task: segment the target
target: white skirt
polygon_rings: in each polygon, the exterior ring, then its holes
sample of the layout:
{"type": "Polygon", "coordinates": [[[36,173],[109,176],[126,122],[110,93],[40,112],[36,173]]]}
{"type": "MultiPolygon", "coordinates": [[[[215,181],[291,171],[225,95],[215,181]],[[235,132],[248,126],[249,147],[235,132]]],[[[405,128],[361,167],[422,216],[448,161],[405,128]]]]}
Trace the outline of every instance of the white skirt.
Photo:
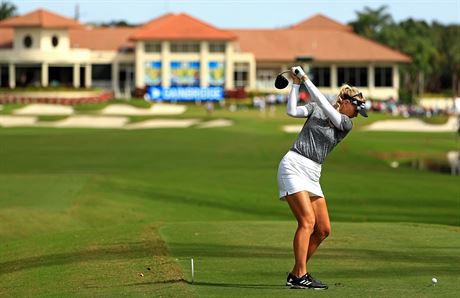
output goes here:
{"type": "Polygon", "coordinates": [[[299,154],[292,151],[289,151],[283,158],[280,163],[278,169],[277,177],[279,189],[279,196],[281,200],[285,200],[285,196],[302,191],[308,191],[310,196],[317,196],[324,197],[319,181],[321,173],[321,164],[315,162],[299,154]]]}

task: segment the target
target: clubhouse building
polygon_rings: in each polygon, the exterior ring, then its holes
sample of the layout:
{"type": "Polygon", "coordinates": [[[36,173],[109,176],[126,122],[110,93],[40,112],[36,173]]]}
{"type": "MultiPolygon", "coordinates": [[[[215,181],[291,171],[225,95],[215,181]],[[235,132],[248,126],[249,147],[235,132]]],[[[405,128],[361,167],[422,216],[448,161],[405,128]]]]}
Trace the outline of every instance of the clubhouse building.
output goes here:
{"type": "Polygon", "coordinates": [[[353,33],[351,28],[321,15],[316,15],[292,26],[280,29],[220,29],[184,13],[163,15],[137,27],[93,27],[51,12],[41,9],[19,16],[0,21],[0,86],[4,88],[35,86],[63,86],[79,88],[97,87],[111,90],[118,96],[124,96],[135,91],[154,100],[218,100],[223,97],[224,91],[242,88],[246,91],[267,92],[280,92],[272,85],[277,74],[293,65],[301,65],[310,73],[315,84],[326,94],[335,94],[339,86],[345,83],[359,87],[367,97],[377,99],[398,98],[399,80],[398,64],[411,62],[409,57],[387,47],[353,33]]]}

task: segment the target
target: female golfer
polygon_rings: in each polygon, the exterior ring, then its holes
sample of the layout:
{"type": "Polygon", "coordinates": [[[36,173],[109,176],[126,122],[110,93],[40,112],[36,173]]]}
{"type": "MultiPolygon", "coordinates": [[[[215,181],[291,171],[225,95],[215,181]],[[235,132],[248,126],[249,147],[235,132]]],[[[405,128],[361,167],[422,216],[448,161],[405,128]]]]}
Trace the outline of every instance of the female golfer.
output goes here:
{"type": "Polygon", "coordinates": [[[360,114],[367,118],[364,96],[356,88],[345,85],[340,88],[336,102],[333,106],[310,80],[301,67],[297,66],[291,68],[290,74],[294,83],[287,102],[287,112],[289,116],[307,119],[294,144],[280,162],[278,170],[278,180],[280,199],[286,200],[298,223],[293,242],[295,264],[291,272],[288,276],[286,285],[296,288],[328,289],[327,285],[313,278],[308,272],[307,263],[320,244],[329,234],[331,229],[327,206],[319,181],[322,164],[331,151],[351,130],[353,125],[351,119],[360,114]],[[297,106],[298,95],[301,81],[306,87],[312,100],[304,106],[297,106]]]}

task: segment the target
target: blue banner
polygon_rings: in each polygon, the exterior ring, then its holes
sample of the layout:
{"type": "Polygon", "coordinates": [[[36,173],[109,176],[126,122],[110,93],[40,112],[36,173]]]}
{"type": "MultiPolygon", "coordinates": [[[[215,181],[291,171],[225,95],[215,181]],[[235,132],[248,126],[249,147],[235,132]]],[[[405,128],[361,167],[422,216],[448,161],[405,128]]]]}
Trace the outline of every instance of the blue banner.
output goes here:
{"type": "Polygon", "coordinates": [[[161,61],[153,61],[145,63],[144,74],[144,81],[145,85],[156,86],[162,85],[161,84],[161,61]]]}
{"type": "Polygon", "coordinates": [[[224,71],[224,63],[222,62],[214,61],[210,61],[208,64],[209,71],[208,80],[208,84],[211,86],[223,86],[225,82],[224,71]]]}
{"type": "Polygon", "coordinates": [[[173,87],[167,88],[152,86],[148,88],[147,95],[147,99],[151,101],[221,101],[224,97],[224,87],[173,87]]]}
{"type": "Polygon", "coordinates": [[[171,86],[191,86],[198,87],[200,84],[200,77],[199,73],[200,69],[200,65],[199,61],[171,61],[170,65],[171,71],[171,86]]]}

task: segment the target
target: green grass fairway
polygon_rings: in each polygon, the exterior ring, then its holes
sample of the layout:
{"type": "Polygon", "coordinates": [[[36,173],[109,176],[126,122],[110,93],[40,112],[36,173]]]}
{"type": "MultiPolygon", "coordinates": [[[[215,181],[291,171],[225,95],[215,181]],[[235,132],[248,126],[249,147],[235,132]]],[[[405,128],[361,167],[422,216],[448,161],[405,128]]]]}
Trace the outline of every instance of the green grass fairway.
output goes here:
{"type": "MultiPolygon", "coordinates": [[[[297,296],[311,294],[284,289],[285,273],[292,267],[291,240],[296,225],[288,207],[277,199],[276,171],[279,161],[294,141],[295,135],[282,132],[281,127],[286,124],[301,124],[302,120],[288,118],[280,108],[274,115],[248,109],[234,112],[218,109],[209,117],[203,107],[189,106],[187,112],[177,118],[230,119],[236,124],[230,127],[202,129],[197,128],[136,130],[24,128],[0,128],[0,297],[174,297],[297,296]],[[190,256],[196,260],[196,284],[190,284],[190,256]]],[[[443,160],[447,151],[459,149],[459,137],[454,134],[365,132],[359,129],[364,123],[387,117],[374,114],[368,120],[356,119],[356,128],[331,155],[323,167],[322,183],[328,202],[333,231],[312,261],[311,270],[320,279],[330,284],[330,290],[317,295],[382,297],[403,296],[456,296],[460,274],[459,244],[460,210],[460,178],[444,173],[420,171],[404,166],[390,168],[391,161],[408,162],[420,158],[443,160]],[[431,276],[439,278],[438,287],[430,287],[431,276]]]]}
{"type": "MultiPolygon", "coordinates": [[[[460,228],[434,225],[399,223],[343,223],[335,222],[333,226],[333,232],[329,239],[325,241],[311,261],[310,272],[331,286],[329,290],[320,292],[320,296],[345,297],[447,297],[455,297],[459,289],[458,282],[460,275],[458,249],[460,245],[460,228]],[[431,286],[431,279],[435,275],[439,281],[436,287],[431,286]]],[[[313,290],[291,290],[283,286],[286,276],[285,272],[292,268],[291,251],[292,234],[296,226],[293,222],[275,221],[266,222],[252,221],[247,222],[191,223],[169,224],[161,230],[169,245],[172,253],[177,258],[186,275],[187,280],[191,282],[190,258],[194,257],[195,271],[195,282],[192,287],[198,297],[303,297],[313,290]]]]}

